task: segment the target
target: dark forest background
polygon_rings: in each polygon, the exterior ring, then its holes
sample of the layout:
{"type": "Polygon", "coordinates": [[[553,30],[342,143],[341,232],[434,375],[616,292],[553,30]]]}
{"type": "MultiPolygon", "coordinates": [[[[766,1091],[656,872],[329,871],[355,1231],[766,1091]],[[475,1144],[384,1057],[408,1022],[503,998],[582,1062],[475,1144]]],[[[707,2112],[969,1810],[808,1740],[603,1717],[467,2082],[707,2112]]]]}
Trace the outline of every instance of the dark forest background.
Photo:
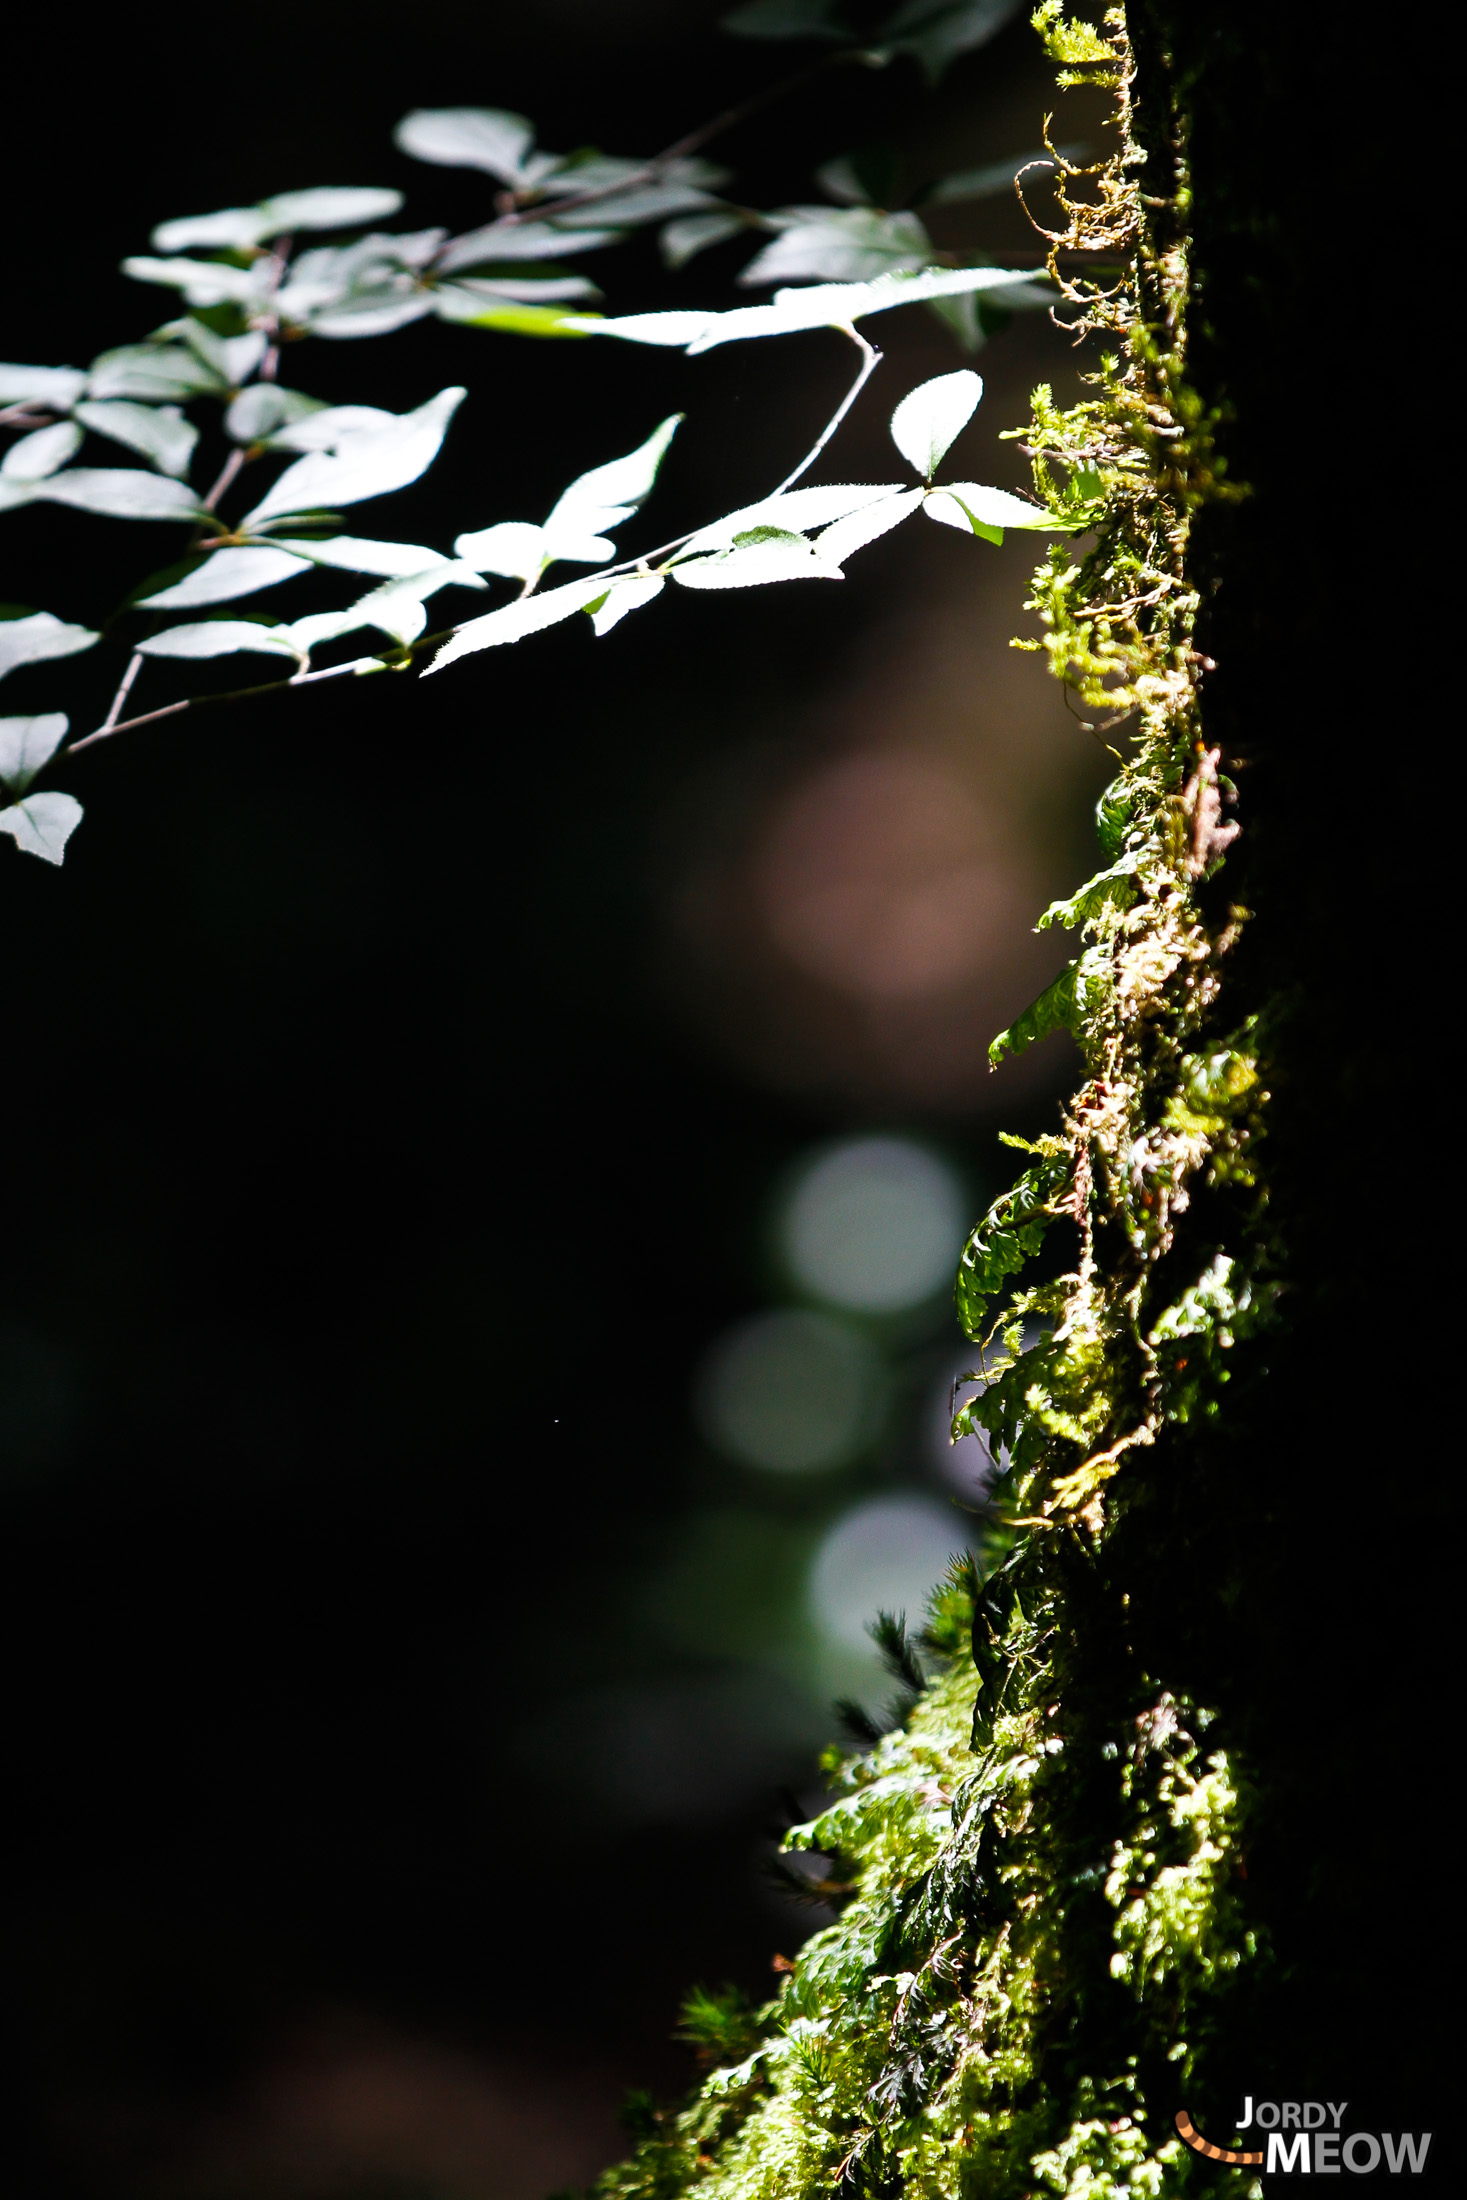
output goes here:
{"type": "MultiPolygon", "coordinates": [[[[390,678],[226,710],[98,749],[71,778],[88,816],[60,874],[20,857],[1,862],[11,1066],[0,1288],[0,1450],[4,1454],[6,2187],[16,2198],[514,2200],[589,2174],[620,2147],[614,2111],[627,2085],[680,2086],[692,2063],[669,2036],[685,1985],[733,1979],[755,1994],[812,1922],[760,1876],[784,1782],[808,1802],[825,1699],[692,1632],[648,1620],[708,1518],[761,1522],[732,1593],[757,1639],[777,1548],[867,1492],[910,1492],[970,1533],[928,1435],[960,1345],[940,1300],[870,1333],[893,1398],[877,1442],[826,1479],[770,1478],[718,1456],[692,1415],[700,1364],[729,1326],[792,1294],[769,1249],[781,1188],[823,1142],[876,1132],[918,1142],[978,1210],[1007,1167],[994,1131],[1045,1128],[1070,1068],[1064,1041],[990,1082],[982,1050],[1062,959],[1028,927],[1090,854],[1089,807],[1109,768],[1032,658],[1009,653],[1033,545],[990,550],[933,527],[869,551],[842,589],[679,600],[601,644],[565,629],[422,686],[390,678]],[[773,849],[827,868],[833,906],[874,938],[936,872],[975,913],[939,969],[905,986],[803,961],[758,898],[773,849]]],[[[712,7],[332,9],[76,26],[8,110],[6,358],[80,363],[166,318],[168,302],[114,272],[158,220],[317,182],[398,183],[409,224],[483,220],[488,180],[405,162],[389,131],[409,105],[500,104],[535,116],[544,144],[647,153],[780,69],[780,52],[718,37],[712,7]]],[[[758,494],[804,449],[849,372],[834,336],[681,357],[428,326],[374,343],[304,346],[289,369],[315,395],[403,408],[460,379],[472,394],[433,473],[364,527],[417,541],[545,510],[571,473],[631,446],[667,410],[691,416],[658,498],[662,534],[758,494]]],[[[1048,65],[1022,20],[928,94],[912,72],[844,72],[719,147],[755,204],[808,199],[817,162],[879,137],[913,178],[1030,151],[1053,98],[1048,65]]],[[[141,530],[56,512],[6,522],[4,594],[85,618],[163,555],[141,530]]],[[[998,440],[1041,377],[1073,389],[1076,355],[1041,315],[992,341],[967,472],[1016,486],[1025,462],[998,440]]],[[[890,360],[831,477],[891,474],[884,419],[914,382],[962,363],[937,322],[910,312],[882,324],[890,360]]],[[[617,306],[734,302],[735,256],[665,277],[650,242],[593,263],[617,306]]],[[[960,216],[952,237],[1035,251],[1016,206],[960,216]]]]}

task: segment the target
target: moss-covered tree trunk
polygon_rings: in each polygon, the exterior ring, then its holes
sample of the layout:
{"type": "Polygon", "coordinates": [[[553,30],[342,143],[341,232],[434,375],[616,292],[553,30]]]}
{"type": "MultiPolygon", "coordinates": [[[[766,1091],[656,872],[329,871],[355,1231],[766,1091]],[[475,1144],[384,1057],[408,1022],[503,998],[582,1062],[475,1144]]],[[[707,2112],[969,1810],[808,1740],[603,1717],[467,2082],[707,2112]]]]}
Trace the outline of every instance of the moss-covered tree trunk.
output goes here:
{"type": "Polygon", "coordinates": [[[1040,573],[1035,590],[1054,669],[1126,730],[1127,760],[1101,809],[1102,870],[1048,921],[1076,932],[1074,964],[1006,1043],[1067,1021],[1085,1049],[1087,1082],[967,1251],[958,1295],[991,1379],[972,1413],[1012,1450],[1006,1553],[938,1598],[926,1651],[932,1678],[902,1731],[832,1767],[837,1800],[800,1840],[844,1859],[857,1894],[758,2014],[703,2005],[694,2025],[717,2068],[687,2110],[652,2117],[635,2161],[604,2180],[607,2193],[1011,2195],[1255,2189],[1260,2170],[1209,2160],[1184,2144],[1176,2113],[1228,2148],[1243,2099],[1348,2102],[1356,2128],[1437,2130],[1424,2187],[1451,2148],[1430,2000],[1450,1906],[1439,1801],[1451,1741],[1432,1624],[1451,1604],[1441,1572],[1445,1365],[1421,1263],[1432,1233],[1437,1131],[1417,1127],[1426,873],[1453,856],[1452,798],[1411,668],[1429,630],[1400,541],[1409,491],[1389,455],[1408,378],[1390,367],[1408,257],[1377,234],[1413,60],[1392,85],[1334,64],[1319,25],[1258,9],[1136,0],[1103,33],[1051,20],[1051,48],[1071,75],[1113,83],[1122,142],[1107,170],[1071,180],[1070,310],[1101,331],[1108,356],[1086,405],[1062,416],[1041,392],[1027,436],[1041,486],[1092,530],[1040,573]],[[1004,1300],[1047,1228],[1071,1236],[1071,1273],[1004,1300]]]}

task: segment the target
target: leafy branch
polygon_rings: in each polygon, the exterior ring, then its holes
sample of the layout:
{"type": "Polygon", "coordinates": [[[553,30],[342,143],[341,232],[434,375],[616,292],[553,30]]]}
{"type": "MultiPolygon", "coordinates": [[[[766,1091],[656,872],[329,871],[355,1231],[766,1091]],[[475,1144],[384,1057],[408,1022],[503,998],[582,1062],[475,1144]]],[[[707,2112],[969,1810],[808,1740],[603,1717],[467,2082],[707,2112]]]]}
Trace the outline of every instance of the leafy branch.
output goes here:
{"type": "Polygon", "coordinates": [[[495,109],[410,114],[398,142],[421,158],[485,169],[507,186],[496,222],[453,241],[443,231],[362,235],[325,245],[299,239],[361,227],[400,209],[400,193],[369,187],[313,189],[159,225],[152,240],[164,256],[129,259],[127,273],[178,291],[190,310],[143,340],[102,353],[89,368],[0,366],[0,423],[18,433],[0,465],[0,510],[55,503],[98,516],[188,525],[191,539],[179,561],[145,577],[95,630],[19,605],[0,621],[0,672],[92,651],[137,617],[150,629],[131,642],[102,721],[72,740],[67,713],[0,720],[0,776],[11,798],[0,823],[22,848],[59,863],[82,809],[71,793],[33,785],[41,772],[116,735],[199,708],[431,660],[430,672],[586,612],[598,637],[659,595],[668,581],[707,591],[842,575],[844,560],[915,512],[996,541],[1006,526],[1064,528],[1065,517],[977,483],[937,484],[935,469],[982,394],[972,370],[937,378],[897,407],[892,434],[922,483],[800,487],[855,405],[881,358],[856,323],[898,305],[969,306],[985,296],[1048,295],[1013,269],[881,264],[862,280],[786,286],[767,305],[605,317],[565,310],[587,287],[580,277],[511,272],[491,257],[512,233],[523,261],[614,240],[707,194],[686,168],[687,139],[645,164],[537,153],[528,121],[495,109]],[[451,550],[345,534],[342,511],[417,481],[436,458],[466,390],[451,386],[401,416],[367,405],[329,405],[279,380],[283,348],[305,337],[384,334],[432,310],[450,321],[702,352],[724,343],[834,328],[856,347],[860,363],[843,399],[797,464],[758,501],[658,547],[620,558],[612,536],[647,501],[681,415],[665,420],[638,449],[572,480],[542,523],[508,519],[458,535],[451,550]],[[145,665],[202,662],[245,654],[288,659],[279,677],[130,710],[145,665]],[[357,573],[375,584],[346,606],[282,620],[235,607],[311,571],[357,573]],[[428,632],[428,601],[448,587],[481,591],[502,579],[518,585],[513,601],[428,632]],[[186,408],[216,403],[227,449],[206,492],[191,485],[201,430],[186,408]],[[390,645],[322,666],[316,653],[365,628],[390,645]],[[120,443],[141,465],[79,465],[88,435],[120,443]],[[236,490],[271,458],[287,463],[242,512],[230,512],[236,490]],[[488,265],[498,303],[465,291],[467,267],[488,265]],[[592,201],[614,211],[617,229],[585,229],[577,216],[592,201]],[[589,567],[584,577],[541,589],[555,564],[589,567]],[[545,284],[555,286],[556,311],[545,319],[545,284]]]}

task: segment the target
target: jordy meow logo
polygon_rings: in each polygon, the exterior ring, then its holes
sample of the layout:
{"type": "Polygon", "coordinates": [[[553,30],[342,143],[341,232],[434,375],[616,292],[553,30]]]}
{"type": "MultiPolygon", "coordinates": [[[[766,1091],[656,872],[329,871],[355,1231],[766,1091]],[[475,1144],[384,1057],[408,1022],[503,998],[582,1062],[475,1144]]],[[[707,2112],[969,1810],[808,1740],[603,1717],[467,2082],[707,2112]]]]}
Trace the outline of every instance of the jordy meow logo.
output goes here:
{"type": "Polygon", "coordinates": [[[1220,2147],[1201,2137],[1185,2108],[1177,2112],[1175,2122],[1182,2139],[1196,2152],[1222,2163],[1262,2167],[1266,2173],[1325,2174],[1347,2171],[1364,2176],[1384,2165],[1390,2174],[1420,2174],[1425,2169],[1432,2133],[1380,2133],[1343,2129],[1348,2102],[1257,2102],[1249,2095],[1235,2129],[1238,2134],[1253,2132],[1257,2143],[1241,2149],[1220,2147]]]}

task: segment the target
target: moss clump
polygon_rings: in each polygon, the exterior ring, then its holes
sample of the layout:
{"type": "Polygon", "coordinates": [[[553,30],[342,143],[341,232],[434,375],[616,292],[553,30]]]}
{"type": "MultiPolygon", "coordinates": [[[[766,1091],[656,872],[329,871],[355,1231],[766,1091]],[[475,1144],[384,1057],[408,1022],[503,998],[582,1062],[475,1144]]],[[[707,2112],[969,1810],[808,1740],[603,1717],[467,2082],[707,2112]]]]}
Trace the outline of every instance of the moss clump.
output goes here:
{"type": "MultiPolygon", "coordinates": [[[[1275,1293],[1260,1156],[1267,1104],[1266,1013],[1229,1011],[1222,980],[1247,915],[1224,891],[1236,796],[1203,732],[1188,546],[1195,513],[1233,490],[1216,459],[1213,421],[1187,384],[1186,139],[1176,112],[1136,115],[1134,61],[1119,11],[1098,31],[1044,6],[1035,19],[1068,80],[1107,83],[1115,93],[1119,150],[1098,169],[1065,171],[1051,267],[1080,327],[1113,339],[1084,402],[1064,413],[1041,388],[1024,438],[1042,497],[1087,530],[1088,554],[1052,553],[1030,599],[1054,673],[1130,744],[1096,817],[1105,868],[1040,922],[1078,933],[1078,954],[995,1047],[995,1060],[1064,1023],[1079,1039],[1088,1073],[1054,1135],[972,1235],[957,1296],[986,1386],[957,1419],[1009,1447],[1012,1463],[986,1564],[955,1576],[937,1597],[925,1642],[935,1668],[903,1729],[861,1753],[830,1758],[831,1803],[788,1843],[837,1860],[827,1879],[850,1894],[836,1922],[810,1940],[767,2008],[730,2014],[729,2051],[683,2111],[648,2111],[635,2157],[600,2180],[602,2200],[658,2200],[692,2189],[733,2200],[814,2200],[814,2195],[1159,2195],[1186,2190],[1200,2164],[1176,2136],[1176,2109],[1206,2098],[1211,2054],[1268,1957],[1243,1907],[1249,1789],[1211,1709],[1192,1695],[1133,1612],[1133,1593],[1153,1562],[1147,1510],[1184,1431],[1217,1419],[1237,1347],[1271,1322],[1275,1293]],[[1004,1295],[1054,1223],[1075,1230],[1077,1262],[1060,1280],[1004,1295]],[[1094,274],[1072,275],[1075,252],[1092,256],[1094,274]]],[[[1256,2191],[1251,2172],[1206,2164],[1209,2190],[1256,2191]]],[[[717,2056],[717,2022],[703,2018],[702,2046],[717,2056]]]]}

